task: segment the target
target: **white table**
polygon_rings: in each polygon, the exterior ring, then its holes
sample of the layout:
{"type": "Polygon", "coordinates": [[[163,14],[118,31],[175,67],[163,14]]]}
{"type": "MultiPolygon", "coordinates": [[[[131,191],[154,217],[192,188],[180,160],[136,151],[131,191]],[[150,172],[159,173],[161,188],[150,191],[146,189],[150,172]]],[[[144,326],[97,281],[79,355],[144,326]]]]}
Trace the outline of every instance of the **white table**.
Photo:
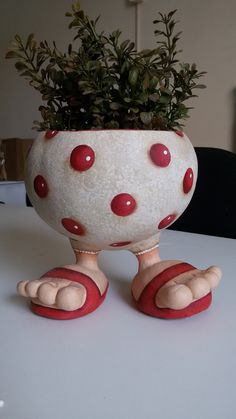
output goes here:
{"type": "Polygon", "coordinates": [[[202,268],[215,263],[222,267],[224,275],[220,286],[214,293],[213,304],[209,310],[191,318],[179,320],[161,320],[147,316],[135,310],[130,295],[130,282],[137,269],[136,259],[127,252],[103,252],[100,256],[101,266],[110,279],[110,288],[106,300],[98,310],[83,318],[67,321],[55,321],[36,316],[28,308],[26,301],[16,295],[16,284],[19,280],[35,278],[50,269],[73,261],[73,254],[68,241],[48,227],[35,213],[33,209],[0,205],[0,402],[0,418],[7,419],[201,419],[234,419],[236,415],[235,395],[236,391],[236,240],[227,239],[170,231],[163,232],[161,250],[162,258],[179,258],[202,268]]]}
{"type": "Polygon", "coordinates": [[[25,183],[22,181],[0,181],[0,201],[11,205],[24,206],[26,206],[26,194],[25,183]]]}

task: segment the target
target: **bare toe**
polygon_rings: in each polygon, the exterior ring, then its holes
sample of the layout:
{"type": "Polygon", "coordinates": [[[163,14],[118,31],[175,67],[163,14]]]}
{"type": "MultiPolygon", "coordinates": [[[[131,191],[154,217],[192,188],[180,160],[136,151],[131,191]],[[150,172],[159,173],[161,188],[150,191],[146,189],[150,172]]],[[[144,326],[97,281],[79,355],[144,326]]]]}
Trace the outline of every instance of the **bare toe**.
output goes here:
{"type": "Polygon", "coordinates": [[[167,287],[162,287],[158,293],[157,293],[155,301],[157,306],[160,308],[164,308],[167,307],[171,309],[176,309],[174,310],[182,309],[189,305],[192,302],[193,298],[191,290],[186,286],[183,284],[179,284],[167,287]]]}
{"type": "Polygon", "coordinates": [[[39,288],[36,296],[43,304],[47,305],[51,305],[55,304],[56,297],[58,289],[57,285],[52,282],[44,282],[46,283],[41,284],[39,288]]]}
{"type": "Polygon", "coordinates": [[[30,282],[28,281],[20,281],[17,285],[17,291],[21,296],[26,297],[28,296],[26,292],[26,285],[30,282]]]}
{"type": "Polygon", "coordinates": [[[220,279],[221,279],[222,273],[219,267],[215,266],[210,266],[205,272],[205,277],[207,280],[209,284],[212,289],[216,288],[219,283],[220,279]]]}
{"type": "Polygon", "coordinates": [[[78,284],[75,288],[75,286],[68,286],[63,288],[58,291],[56,298],[56,307],[67,311],[72,311],[80,308],[84,305],[86,298],[86,291],[84,287],[82,285],[78,284]]]}
{"type": "Polygon", "coordinates": [[[190,279],[187,283],[187,285],[190,289],[192,293],[193,299],[199,299],[203,297],[209,293],[211,289],[210,285],[207,280],[202,277],[197,277],[190,279]]]}
{"type": "Polygon", "coordinates": [[[40,284],[41,286],[42,281],[38,280],[31,280],[33,281],[28,281],[25,287],[25,289],[27,297],[36,298],[37,296],[38,291],[40,284]]]}

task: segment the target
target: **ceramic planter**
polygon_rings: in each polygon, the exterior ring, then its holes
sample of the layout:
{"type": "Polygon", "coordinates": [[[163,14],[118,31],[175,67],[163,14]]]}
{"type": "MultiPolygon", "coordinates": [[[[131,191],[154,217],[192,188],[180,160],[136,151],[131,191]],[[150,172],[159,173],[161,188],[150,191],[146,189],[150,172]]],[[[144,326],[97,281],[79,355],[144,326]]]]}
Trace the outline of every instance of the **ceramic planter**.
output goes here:
{"type": "Polygon", "coordinates": [[[41,132],[35,141],[27,160],[26,177],[26,188],[33,206],[43,220],[53,228],[71,239],[74,247],[87,252],[95,252],[102,249],[109,250],[127,249],[137,253],[155,247],[159,240],[159,232],[167,227],[179,217],[188,205],[194,192],[197,176],[197,160],[193,146],[186,135],[182,132],[138,130],[92,130],[90,131],[71,131],[61,132],[53,131],[41,132]]]}

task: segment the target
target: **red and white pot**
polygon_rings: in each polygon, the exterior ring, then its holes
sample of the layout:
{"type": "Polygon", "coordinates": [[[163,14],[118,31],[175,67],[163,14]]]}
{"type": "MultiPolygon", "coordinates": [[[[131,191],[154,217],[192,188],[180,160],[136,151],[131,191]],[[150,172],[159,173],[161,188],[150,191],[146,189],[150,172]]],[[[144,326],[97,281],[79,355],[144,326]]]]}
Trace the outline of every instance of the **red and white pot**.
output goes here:
{"type": "Polygon", "coordinates": [[[53,131],[41,132],[35,141],[27,160],[26,177],[26,187],[30,200],[41,218],[53,228],[71,239],[74,247],[86,251],[127,249],[137,253],[155,247],[159,240],[159,233],[177,219],[189,204],[195,188],[197,176],[197,160],[193,146],[186,135],[182,132],[141,130],[88,130],[86,131],[53,131]]]}

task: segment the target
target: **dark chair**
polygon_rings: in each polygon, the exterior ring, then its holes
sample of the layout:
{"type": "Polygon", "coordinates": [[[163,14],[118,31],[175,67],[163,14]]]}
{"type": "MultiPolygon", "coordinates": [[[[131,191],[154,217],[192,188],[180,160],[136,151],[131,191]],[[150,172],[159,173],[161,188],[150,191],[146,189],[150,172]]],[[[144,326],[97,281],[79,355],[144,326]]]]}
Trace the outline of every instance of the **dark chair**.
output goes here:
{"type": "Polygon", "coordinates": [[[32,204],[29,198],[27,192],[26,195],[26,206],[28,207],[32,207],[32,204]]]}
{"type": "Polygon", "coordinates": [[[192,199],[188,207],[178,220],[171,225],[170,229],[216,236],[231,238],[236,238],[236,154],[219,148],[201,147],[195,147],[198,160],[198,177],[195,191],[192,199]]]}

